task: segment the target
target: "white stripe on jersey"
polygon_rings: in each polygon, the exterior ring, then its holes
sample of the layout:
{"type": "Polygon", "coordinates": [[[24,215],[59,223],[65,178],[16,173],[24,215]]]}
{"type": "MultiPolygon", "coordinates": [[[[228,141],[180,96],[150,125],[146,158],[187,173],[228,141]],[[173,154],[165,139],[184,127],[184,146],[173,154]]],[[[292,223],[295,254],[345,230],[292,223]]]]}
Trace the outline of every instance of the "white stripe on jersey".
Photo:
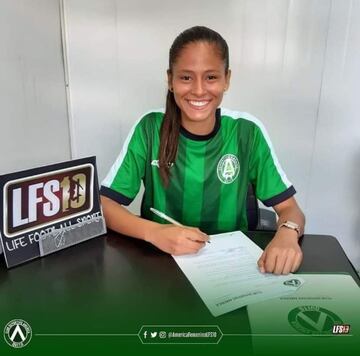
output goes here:
{"type": "Polygon", "coordinates": [[[256,124],[260,129],[270,149],[271,155],[275,166],[284,184],[285,184],[288,189],[292,184],[288,179],[279,162],[267,131],[265,127],[259,119],[250,114],[246,112],[233,111],[225,108],[221,108],[221,115],[225,115],[230,117],[234,119],[239,119],[243,118],[256,124]]]}
{"type": "Polygon", "coordinates": [[[164,113],[164,108],[159,108],[161,109],[154,110],[150,110],[143,114],[135,123],[132,127],[126,139],[120,152],[120,153],[116,159],[109,172],[101,184],[102,185],[109,188],[113,182],[114,179],[120,167],[121,166],[126,155],[128,150],[128,146],[134,133],[136,127],[143,117],[144,117],[150,113],[155,112],[159,112],[164,113]]]}

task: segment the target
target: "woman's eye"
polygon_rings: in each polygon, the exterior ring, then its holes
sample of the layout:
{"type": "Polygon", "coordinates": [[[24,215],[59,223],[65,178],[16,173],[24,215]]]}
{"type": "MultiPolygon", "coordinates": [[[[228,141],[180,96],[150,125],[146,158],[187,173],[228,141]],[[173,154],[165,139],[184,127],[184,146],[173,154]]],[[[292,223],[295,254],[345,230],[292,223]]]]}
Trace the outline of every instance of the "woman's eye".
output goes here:
{"type": "Polygon", "coordinates": [[[210,80],[214,80],[218,78],[214,75],[209,75],[208,78],[210,80]]]}
{"type": "Polygon", "coordinates": [[[185,81],[187,81],[191,79],[191,77],[189,76],[181,76],[181,79],[185,81]]]}

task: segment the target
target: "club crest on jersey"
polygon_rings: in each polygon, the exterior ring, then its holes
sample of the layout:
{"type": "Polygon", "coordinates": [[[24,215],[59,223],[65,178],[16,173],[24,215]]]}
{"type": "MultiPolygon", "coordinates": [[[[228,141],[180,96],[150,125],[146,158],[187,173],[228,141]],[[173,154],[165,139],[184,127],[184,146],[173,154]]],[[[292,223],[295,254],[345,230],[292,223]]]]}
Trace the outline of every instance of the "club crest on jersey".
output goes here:
{"type": "Polygon", "coordinates": [[[226,155],[222,156],[218,163],[217,168],[217,174],[220,181],[225,184],[229,184],[233,182],[236,179],[238,175],[240,170],[240,166],[238,158],[235,155],[231,154],[224,154],[226,155]]]}

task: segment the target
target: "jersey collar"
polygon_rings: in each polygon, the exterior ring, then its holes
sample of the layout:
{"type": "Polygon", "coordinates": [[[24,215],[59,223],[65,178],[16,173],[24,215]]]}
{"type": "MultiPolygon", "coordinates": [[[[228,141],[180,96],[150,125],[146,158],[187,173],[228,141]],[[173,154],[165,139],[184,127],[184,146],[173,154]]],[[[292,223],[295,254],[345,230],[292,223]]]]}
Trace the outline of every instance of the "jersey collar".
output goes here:
{"type": "Polygon", "coordinates": [[[221,112],[220,108],[217,108],[215,114],[215,122],[214,129],[208,134],[204,135],[200,135],[194,134],[185,129],[182,125],[180,128],[180,133],[187,138],[197,141],[203,141],[208,140],[215,136],[219,130],[220,128],[220,122],[221,112]]]}

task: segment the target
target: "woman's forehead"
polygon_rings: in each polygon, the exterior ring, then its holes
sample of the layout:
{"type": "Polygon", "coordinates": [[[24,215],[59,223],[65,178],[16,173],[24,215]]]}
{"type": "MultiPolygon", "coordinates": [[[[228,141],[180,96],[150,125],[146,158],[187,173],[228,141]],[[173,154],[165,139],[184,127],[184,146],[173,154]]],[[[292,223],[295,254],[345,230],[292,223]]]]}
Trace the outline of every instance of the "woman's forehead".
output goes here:
{"type": "Polygon", "coordinates": [[[174,64],[175,69],[179,70],[183,70],[192,71],[198,68],[204,69],[205,66],[209,70],[219,70],[224,66],[223,61],[217,48],[216,45],[206,42],[194,42],[185,46],[180,52],[174,64]]]}

